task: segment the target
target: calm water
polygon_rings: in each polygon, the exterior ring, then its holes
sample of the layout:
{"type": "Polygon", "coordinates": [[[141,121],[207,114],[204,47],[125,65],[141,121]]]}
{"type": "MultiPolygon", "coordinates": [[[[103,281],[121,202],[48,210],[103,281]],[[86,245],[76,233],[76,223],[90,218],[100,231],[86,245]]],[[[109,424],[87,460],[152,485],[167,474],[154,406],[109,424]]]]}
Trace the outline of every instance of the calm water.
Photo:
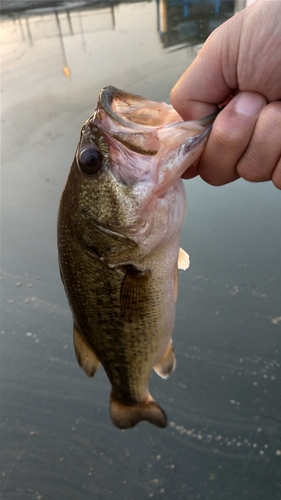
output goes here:
{"type": "Polygon", "coordinates": [[[189,10],[177,4],[172,6],[150,2],[110,4],[91,8],[23,13],[2,19],[2,207],[2,353],[1,357],[2,399],[2,499],[43,500],[171,499],[184,500],[279,500],[281,496],[281,301],[280,238],[281,193],[269,183],[254,185],[240,180],[226,187],[214,188],[197,179],[186,182],[189,210],[182,236],[182,246],[191,254],[191,269],[181,273],[174,343],[177,356],[177,370],[166,382],[153,375],[150,384],[152,393],[169,415],[169,426],[163,431],[143,422],[132,430],[121,432],[111,424],[108,408],[110,386],[102,368],[91,381],[77,366],[72,345],[72,320],[58,272],[56,242],[56,218],[59,200],[75,150],[82,124],[93,111],[100,88],[109,84],[158,100],[168,101],[171,87],[196,55],[200,45],[211,30],[233,13],[233,2],[189,5],[189,10]]]}

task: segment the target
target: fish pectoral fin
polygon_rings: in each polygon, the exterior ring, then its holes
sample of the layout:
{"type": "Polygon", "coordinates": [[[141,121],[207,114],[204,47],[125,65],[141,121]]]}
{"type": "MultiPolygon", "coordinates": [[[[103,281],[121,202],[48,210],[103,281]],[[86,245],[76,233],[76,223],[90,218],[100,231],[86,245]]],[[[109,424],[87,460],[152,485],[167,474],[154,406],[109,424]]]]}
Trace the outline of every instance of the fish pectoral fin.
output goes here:
{"type": "Polygon", "coordinates": [[[76,357],[78,362],[80,366],[85,372],[89,377],[93,377],[100,363],[95,353],[89,347],[84,340],[82,336],[74,323],[73,332],[73,338],[76,357]]]}
{"type": "Polygon", "coordinates": [[[161,377],[165,379],[169,377],[170,373],[175,370],[176,366],[176,362],[173,345],[172,342],[169,345],[167,350],[165,354],[158,364],[157,363],[154,367],[155,372],[161,377]]]}
{"type": "Polygon", "coordinates": [[[125,404],[116,400],[111,395],[110,402],[110,414],[113,424],[120,429],[127,429],[133,427],[142,421],[146,421],[158,427],[163,428],[167,427],[167,418],[165,413],[157,402],[149,395],[144,402],[133,404],[125,404]]]}
{"type": "Polygon", "coordinates": [[[178,260],[178,268],[184,270],[188,269],[188,268],[190,264],[190,258],[186,251],[181,248],[179,249],[178,260]]]}
{"type": "Polygon", "coordinates": [[[147,270],[141,271],[132,265],[127,265],[125,275],[121,285],[120,294],[120,303],[121,315],[125,321],[131,322],[135,319],[143,316],[146,312],[151,300],[150,287],[151,270],[147,270]]]}
{"type": "Polygon", "coordinates": [[[174,278],[174,301],[176,304],[178,293],[178,266],[175,267],[174,278]]]}

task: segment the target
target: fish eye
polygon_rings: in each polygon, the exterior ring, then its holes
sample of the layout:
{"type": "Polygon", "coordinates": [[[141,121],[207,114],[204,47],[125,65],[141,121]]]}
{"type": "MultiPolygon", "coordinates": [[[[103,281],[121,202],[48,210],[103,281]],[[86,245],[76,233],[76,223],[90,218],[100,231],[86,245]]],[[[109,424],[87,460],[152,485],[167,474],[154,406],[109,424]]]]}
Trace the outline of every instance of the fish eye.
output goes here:
{"type": "Polygon", "coordinates": [[[81,151],[79,155],[79,165],[83,173],[87,175],[92,175],[98,172],[102,165],[102,158],[103,160],[101,153],[96,149],[92,147],[91,148],[87,148],[81,151]]]}

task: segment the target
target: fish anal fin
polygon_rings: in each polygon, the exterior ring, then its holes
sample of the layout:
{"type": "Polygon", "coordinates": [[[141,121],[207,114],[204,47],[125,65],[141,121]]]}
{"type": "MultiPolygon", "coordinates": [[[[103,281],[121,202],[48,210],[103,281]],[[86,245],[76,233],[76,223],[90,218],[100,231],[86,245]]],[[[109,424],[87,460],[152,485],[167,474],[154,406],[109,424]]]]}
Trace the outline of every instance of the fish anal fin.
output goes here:
{"type": "Polygon", "coordinates": [[[166,352],[161,360],[154,367],[155,372],[161,377],[165,379],[169,377],[170,373],[175,370],[176,366],[176,362],[173,345],[171,341],[166,352]]]}
{"type": "Polygon", "coordinates": [[[110,414],[113,424],[120,429],[128,429],[133,427],[142,421],[146,421],[158,427],[163,428],[167,427],[167,416],[158,403],[149,395],[147,399],[143,402],[128,405],[116,400],[112,396],[110,399],[110,414]]]}
{"type": "Polygon", "coordinates": [[[178,268],[184,270],[188,269],[190,265],[190,258],[186,251],[181,248],[179,249],[178,260],[178,268]]]}
{"type": "Polygon", "coordinates": [[[150,289],[150,283],[151,271],[147,270],[141,271],[132,265],[127,265],[125,275],[122,282],[120,292],[120,305],[121,315],[125,321],[132,322],[134,319],[139,318],[145,314],[150,303],[151,298],[150,289]]]}
{"type": "Polygon", "coordinates": [[[73,338],[76,357],[78,362],[80,366],[85,372],[89,377],[93,377],[100,363],[97,357],[93,351],[89,347],[84,340],[78,329],[74,323],[73,332],[73,338]]]}

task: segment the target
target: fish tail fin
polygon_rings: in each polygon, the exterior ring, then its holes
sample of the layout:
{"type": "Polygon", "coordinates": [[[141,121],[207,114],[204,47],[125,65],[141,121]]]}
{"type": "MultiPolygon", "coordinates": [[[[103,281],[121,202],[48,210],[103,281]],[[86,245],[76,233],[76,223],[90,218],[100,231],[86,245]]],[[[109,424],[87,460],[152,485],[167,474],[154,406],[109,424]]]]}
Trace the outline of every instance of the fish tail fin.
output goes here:
{"type": "Polygon", "coordinates": [[[111,395],[110,402],[110,413],[111,419],[115,426],[121,429],[125,429],[132,428],[140,422],[145,420],[154,425],[161,428],[165,428],[167,425],[167,418],[165,413],[157,402],[149,395],[144,402],[128,405],[116,400],[111,395]]]}
{"type": "Polygon", "coordinates": [[[78,362],[80,366],[85,372],[89,377],[93,377],[100,363],[97,357],[93,351],[89,347],[84,340],[81,334],[74,323],[73,332],[73,338],[76,357],[78,362]]]}

